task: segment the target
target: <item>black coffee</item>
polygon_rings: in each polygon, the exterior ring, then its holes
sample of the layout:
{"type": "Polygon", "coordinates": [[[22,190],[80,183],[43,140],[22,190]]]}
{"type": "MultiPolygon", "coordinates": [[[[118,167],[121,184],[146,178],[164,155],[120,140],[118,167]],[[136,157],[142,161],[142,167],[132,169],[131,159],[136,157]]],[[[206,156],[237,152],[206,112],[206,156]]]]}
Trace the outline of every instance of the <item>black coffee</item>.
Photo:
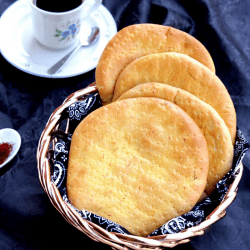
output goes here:
{"type": "Polygon", "coordinates": [[[82,0],[35,0],[34,2],[37,7],[43,10],[51,12],[64,12],[72,10],[76,8],[82,4],[82,0]]]}

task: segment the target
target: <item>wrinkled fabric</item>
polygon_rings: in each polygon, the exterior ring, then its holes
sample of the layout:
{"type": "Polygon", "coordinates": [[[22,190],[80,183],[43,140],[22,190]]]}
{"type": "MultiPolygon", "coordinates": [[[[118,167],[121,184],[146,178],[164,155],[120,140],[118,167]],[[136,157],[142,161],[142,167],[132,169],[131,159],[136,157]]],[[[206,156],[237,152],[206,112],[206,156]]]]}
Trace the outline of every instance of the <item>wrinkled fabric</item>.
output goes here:
{"type": "MultiPolygon", "coordinates": [[[[55,249],[73,249],[95,247],[103,249],[111,249],[107,245],[95,242],[66,222],[49,201],[40,184],[37,170],[36,153],[38,141],[50,115],[70,94],[85,87],[95,80],[95,69],[76,77],[65,79],[46,79],[30,75],[15,68],[0,55],[0,129],[8,127],[16,129],[21,134],[22,144],[16,157],[0,171],[0,249],[9,250],[15,249],[22,250],[55,249]]],[[[225,85],[229,92],[234,103],[237,115],[237,124],[248,141],[250,141],[250,47],[250,1],[246,0],[125,0],[103,0],[103,4],[112,14],[119,30],[131,24],[148,22],[172,26],[193,35],[208,49],[214,61],[217,75],[225,85]]],[[[227,215],[213,226],[205,235],[195,238],[189,243],[176,247],[176,249],[185,249],[248,250],[250,245],[250,201],[249,197],[250,187],[249,181],[250,175],[250,155],[248,151],[243,160],[244,167],[243,176],[239,185],[238,194],[235,200],[227,210],[227,215]]],[[[0,15],[14,2],[14,0],[0,0],[0,15]]],[[[0,39],[4,39],[4,34],[0,34],[0,39]]]]}

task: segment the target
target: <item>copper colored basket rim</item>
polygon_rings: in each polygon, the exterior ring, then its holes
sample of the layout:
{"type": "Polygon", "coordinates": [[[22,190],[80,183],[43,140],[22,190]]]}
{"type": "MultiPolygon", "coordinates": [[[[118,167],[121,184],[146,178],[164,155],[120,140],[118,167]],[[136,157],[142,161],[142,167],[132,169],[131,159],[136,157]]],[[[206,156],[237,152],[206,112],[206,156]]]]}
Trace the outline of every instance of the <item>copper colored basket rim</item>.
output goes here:
{"type": "Polygon", "coordinates": [[[220,204],[204,221],[197,225],[177,233],[156,236],[148,237],[143,237],[109,232],[92,222],[83,219],[77,211],[69,204],[63,200],[57,188],[51,179],[49,156],[48,152],[50,145],[54,143],[54,139],[52,140],[51,134],[59,129],[62,117],[61,114],[67,107],[91,93],[98,93],[95,83],[93,83],[81,90],[75,92],[68,96],[65,100],[51,115],[40,138],[37,151],[37,157],[39,180],[45,192],[53,205],[62,215],[68,223],[72,225],[84,233],[92,239],[106,244],[116,249],[161,249],[166,247],[171,248],[181,244],[189,242],[192,237],[203,235],[210,226],[222,218],[226,215],[226,208],[232,203],[236,196],[238,187],[243,171],[243,165],[241,161],[236,168],[237,173],[235,179],[231,185],[223,200],[220,204]]]}

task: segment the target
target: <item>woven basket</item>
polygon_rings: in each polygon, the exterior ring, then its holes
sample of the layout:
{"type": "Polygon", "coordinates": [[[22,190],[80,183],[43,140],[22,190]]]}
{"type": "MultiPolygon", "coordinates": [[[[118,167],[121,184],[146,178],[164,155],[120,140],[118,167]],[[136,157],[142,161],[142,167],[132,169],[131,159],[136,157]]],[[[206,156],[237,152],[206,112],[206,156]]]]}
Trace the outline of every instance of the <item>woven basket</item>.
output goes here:
{"type": "Polygon", "coordinates": [[[63,117],[62,112],[69,106],[75,102],[84,99],[86,95],[97,92],[97,88],[94,82],[91,85],[70,95],[51,115],[43,132],[39,141],[37,156],[39,178],[43,188],[53,205],[69,223],[87,235],[94,240],[110,245],[114,249],[153,249],[172,248],[180,244],[186,243],[190,241],[192,237],[203,235],[210,227],[213,224],[222,218],[226,215],[226,208],[232,203],[236,196],[237,192],[237,187],[242,176],[243,168],[242,161],[236,168],[236,177],[230,187],[223,200],[220,204],[204,221],[197,225],[178,233],[149,237],[142,237],[131,235],[115,233],[109,232],[92,222],[83,219],[77,211],[69,204],[63,200],[57,188],[51,178],[51,170],[50,163],[51,151],[53,151],[57,139],[53,135],[60,129],[67,133],[68,127],[68,118],[63,117]]]}

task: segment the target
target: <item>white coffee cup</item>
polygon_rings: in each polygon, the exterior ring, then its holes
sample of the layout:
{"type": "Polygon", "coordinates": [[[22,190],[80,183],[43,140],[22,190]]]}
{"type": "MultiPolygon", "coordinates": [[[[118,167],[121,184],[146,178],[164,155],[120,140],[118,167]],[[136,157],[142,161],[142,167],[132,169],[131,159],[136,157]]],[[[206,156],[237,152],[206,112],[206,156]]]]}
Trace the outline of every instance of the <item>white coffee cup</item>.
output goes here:
{"type": "Polygon", "coordinates": [[[82,22],[86,18],[93,12],[98,8],[102,1],[103,0],[82,0],[82,4],[75,8],[75,9],[63,12],[54,12],[46,11],[36,6],[36,0],[27,0],[31,9],[31,14],[33,26],[33,30],[35,38],[43,45],[51,49],[63,49],[73,44],[78,38],[78,36],[82,22]]]}

